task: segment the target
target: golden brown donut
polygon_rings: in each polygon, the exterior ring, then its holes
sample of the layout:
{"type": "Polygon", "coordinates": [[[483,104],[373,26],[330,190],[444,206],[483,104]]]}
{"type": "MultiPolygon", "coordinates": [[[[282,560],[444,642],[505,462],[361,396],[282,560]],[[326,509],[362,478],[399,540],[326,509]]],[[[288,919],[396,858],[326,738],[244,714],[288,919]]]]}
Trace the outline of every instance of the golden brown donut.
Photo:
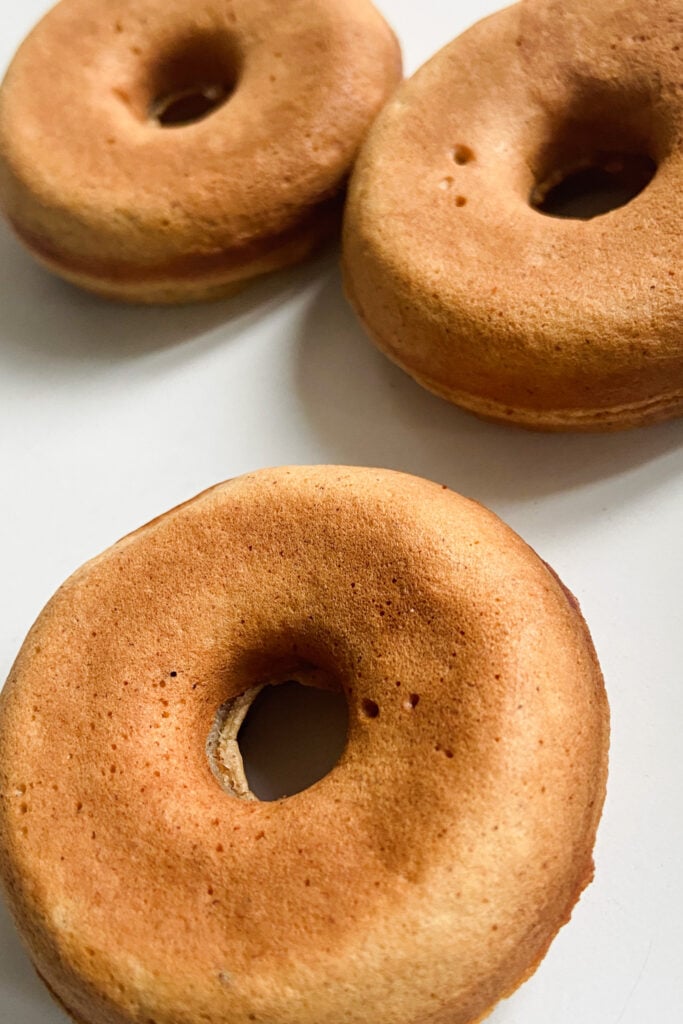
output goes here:
{"type": "Polygon", "coordinates": [[[348,296],[377,346],[425,387],[480,416],[549,430],[601,430],[651,423],[683,413],[683,97],[683,23],[680,0],[526,0],[483,21],[444,48],[401,88],[376,122],[354,172],[345,222],[344,264],[348,296]],[[589,220],[562,219],[539,212],[547,193],[561,180],[591,166],[617,182],[621,168],[633,166],[643,185],[656,166],[654,180],[627,205],[589,220]]]}
{"type": "Polygon", "coordinates": [[[179,302],[220,297],[253,276],[302,260],[337,227],[344,182],[369,124],[401,77],[401,54],[394,35],[369,0],[75,0],[62,0],[36,27],[18,51],[0,91],[0,203],[19,237],[42,263],[77,285],[113,298],[145,302],[179,302]]]}
{"type": "Polygon", "coordinates": [[[220,485],[130,535],[77,572],[55,595],[30,632],[0,698],[0,871],[13,913],[41,978],[74,1019],[85,1024],[340,1024],[463,1024],[477,1019],[532,972],[593,874],[592,848],[605,790],[609,714],[599,666],[577,604],[536,554],[492,513],[436,484],[394,472],[331,467],[263,470],[220,485]],[[222,757],[240,709],[234,700],[260,683],[291,679],[343,689],[351,722],[345,752],[331,773],[302,793],[271,803],[239,798],[240,759],[222,757]]]}

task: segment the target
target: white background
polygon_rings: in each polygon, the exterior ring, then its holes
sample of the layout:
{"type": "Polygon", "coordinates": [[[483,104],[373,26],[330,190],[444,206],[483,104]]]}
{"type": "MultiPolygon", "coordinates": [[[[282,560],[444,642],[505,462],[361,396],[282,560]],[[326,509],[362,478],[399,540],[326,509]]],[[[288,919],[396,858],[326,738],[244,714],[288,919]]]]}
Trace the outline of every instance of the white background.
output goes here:
{"type": "MultiPolygon", "coordinates": [[[[0,546],[0,678],[4,678],[29,626],[55,588],[80,564],[128,531],[217,481],[261,466],[289,463],[346,463],[398,468],[435,479],[490,505],[553,565],[580,599],[601,658],[613,710],[613,736],[608,797],[597,848],[597,876],[536,975],[490,1018],[497,1024],[678,1024],[683,1018],[683,810],[680,734],[683,723],[683,641],[681,523],[683,508],[683,422],[610,436],[543,436],[481,423],[424,392],[370,346],[342,297],[336,254],[261,282],[227,303],[186,309],[139,310],[106,304],[70,289],[38,269],[2,227],[0,231],[0,546]]],[[[457,4],[454,0],[384,0],[382,7],[403,41],[408,72],[472,22],[499,5],[493,0],[457,4]]],[[[0,905],[0,1021],[9,1024],[65,1024],[36,979],[0,905]]],[[[45,0],[3,1],[0,10],[0,63],[5,64],[29,27],[48,6],[45,0]]]]}

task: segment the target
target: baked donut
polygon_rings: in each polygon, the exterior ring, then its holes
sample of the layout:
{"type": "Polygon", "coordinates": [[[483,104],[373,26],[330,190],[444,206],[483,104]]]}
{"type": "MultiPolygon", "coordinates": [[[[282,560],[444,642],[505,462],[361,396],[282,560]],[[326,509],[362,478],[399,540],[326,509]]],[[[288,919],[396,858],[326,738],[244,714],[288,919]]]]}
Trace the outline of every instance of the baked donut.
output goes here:
{"type": "Polygon", "coordinates": [[[0,869],[12,910],[39,973],[66,1011],[80,1024],[249,1024],[407,1024],[474,1021],[532,972],[593,874],[592,849],[607,776],[608,713],[599,666],[577,604],[541,560],[492,513],[438,485],[390,471],[300,467],[259,472],[220,485],[147,525],[83,567],[58,591],[31,630],[0,698],[0,869]],[[296,795],[271,803],[252,799],[234,750],[235,724],[256,685],[291,679],[343,690],[350,720],[346,749],[332,773],[296,795]]]}
{"type": "Polygon", "coordinates": [[[483,417],[545,430],[606,430],[650,423],[683,413],[683,93],[683,23],[680,0],[526,0],[481,22],[442,50],[400,89],[373,127],[356,168],[347,207],[343,257],[348,296],[377,346],[427,389],[483,417]],[[627,190],[615,203],[641,190],[627,205],[585,220],[548,215],[555,186],[578,184],[591,173],[627,190]]]}
{"type": "Polygon", "coordinates": [[[369,124],[402,76],[400,51],[394,35],[369,0],[106,0],[62,0],[36,27],[18,51],[0,91],[0,203],[20,239],[42,263],[71,282],[111,298],[144,302],[180,302],[221,297],[249,278],[301,260],[338,228],[344,182],[369,124]]]}

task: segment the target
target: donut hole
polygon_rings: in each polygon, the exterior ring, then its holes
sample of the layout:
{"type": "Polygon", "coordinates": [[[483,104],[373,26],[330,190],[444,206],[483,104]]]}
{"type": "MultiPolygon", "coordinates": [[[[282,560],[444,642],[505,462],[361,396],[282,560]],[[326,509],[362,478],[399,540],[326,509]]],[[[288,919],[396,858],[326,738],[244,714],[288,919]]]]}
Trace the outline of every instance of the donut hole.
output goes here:
{"type": "Polygon", "coordinates": [[[346,698],[339,688],[333,685],[324,688],[289,679],[258,687],[225,706],[219,714],[221,720],[210,736],[207,751],[213,772],[227,791],[244,799],[275,801],[303,791],[329,774],[341,757],[347,741],[349,718],[346,698]],[[216,772],[216,760],[221,762],[216,772]]]}
{"type": "Polygon", "coordinates": [[[344,695],[340,692],[319,689],[288,680],[280,685],[265,685],[251,705],[238,734],[238,743],[243,760],[245,773],[251,792],[261,801],[271,801],[303,791],[327,775],[337,763],[345,747],[348,730],[348,707],[344,695]]]}
{"type": "Polygon", "coordinates": [[[574,97],[566,114],[546,124],[547,135],[537,150],[526,161],[534,178],[528,203],[538,212],[548,216],[581,220],[589,220],[625,206],[645,190],[657,172],[657,160],[666,150],[663,131],[646,95],[622,94],[587,83],[574,97]]]}
{"type": "Polygon", "coordinates": [[[241,71],[239,56],[233,40],[227,35],[198,30],[163,51],[149,66],[145,92],[147,96],[147,118],[161,128],[181,128],[205,119],[224,105],[236,91],[241,71]]]}
{"type": "Polygon", "coordinates": [[[203,119],[219,107],[228,99],[231,92],[226,86],[214,84],[199,85],[192,88],[155,101],[152,116],[161,127],[175,127],[184,126],[203,119]]]}
{"type": "Polygon", "coordinates": [[[551,217],[587,220],[604,215],[627,205],[645,190],[656,174],[659,162],[665,158],[671,143],[669,130],[661,114],[653,104],[653,97],[645,90],[580,78],[574,82],[563,113],[547,111],[543,123],[534,131],[537,141],[535,149],[528,153],[525,162],[532,175],[529,203],[538,212],[551,217]]]}
{"type": "Polygon", "coordinates": [[[626,205],[643,192],[656,174],[657,164],[651,157],[635,153],[601,152],[577,161],[572,167],[552,172],[546,180],[536,185],[531,197],[531,205],[542,214],[555,217],[586,220],[603,215],[626,205]]]}

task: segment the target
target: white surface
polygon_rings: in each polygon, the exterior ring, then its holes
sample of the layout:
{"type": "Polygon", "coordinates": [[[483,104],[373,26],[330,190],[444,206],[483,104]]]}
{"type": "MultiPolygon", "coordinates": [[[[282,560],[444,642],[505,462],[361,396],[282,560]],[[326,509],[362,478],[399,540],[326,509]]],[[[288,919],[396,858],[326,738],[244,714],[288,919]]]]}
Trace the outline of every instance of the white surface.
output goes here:
{"type": "MultiPolygon", "coordinates": [[[[610,437],[537,436],[478,422],[423,392],[370,346],[342,298],[335,255],[261,283],[226,304],[180,310],[136,310],[107,305],[68,288],[38,269],[2,228],[0,232],[0,563],[2,570],[0,677],[4,678],[30,624],[59,583],[82,562],[151,517],[221,479],[264,465],[327,462],[394,467],[439,480],[486,503],[510,523],[556,568],[583,604],[603,665],[612,705],[613,735],[609,792],[597,849],[597,876],[534,978],[494,1013],[494,1024],[679,1024],[683,1017],[683,821],[679,737],[683,714],[683,641],[681,523],[683,508],[683,422],[610,437]]],[[[409,71],[497,2],[385,0],[382,6],[404,43],[409,71]]],[[[0,1022],[11,1024],[65,1024],[28,965],[4,910],[0,909],[0,1022]]],[[[0,9],[0,63],[4,63],[47,2],[26,0],[20,5],[4,1],[0,9]]]]}

